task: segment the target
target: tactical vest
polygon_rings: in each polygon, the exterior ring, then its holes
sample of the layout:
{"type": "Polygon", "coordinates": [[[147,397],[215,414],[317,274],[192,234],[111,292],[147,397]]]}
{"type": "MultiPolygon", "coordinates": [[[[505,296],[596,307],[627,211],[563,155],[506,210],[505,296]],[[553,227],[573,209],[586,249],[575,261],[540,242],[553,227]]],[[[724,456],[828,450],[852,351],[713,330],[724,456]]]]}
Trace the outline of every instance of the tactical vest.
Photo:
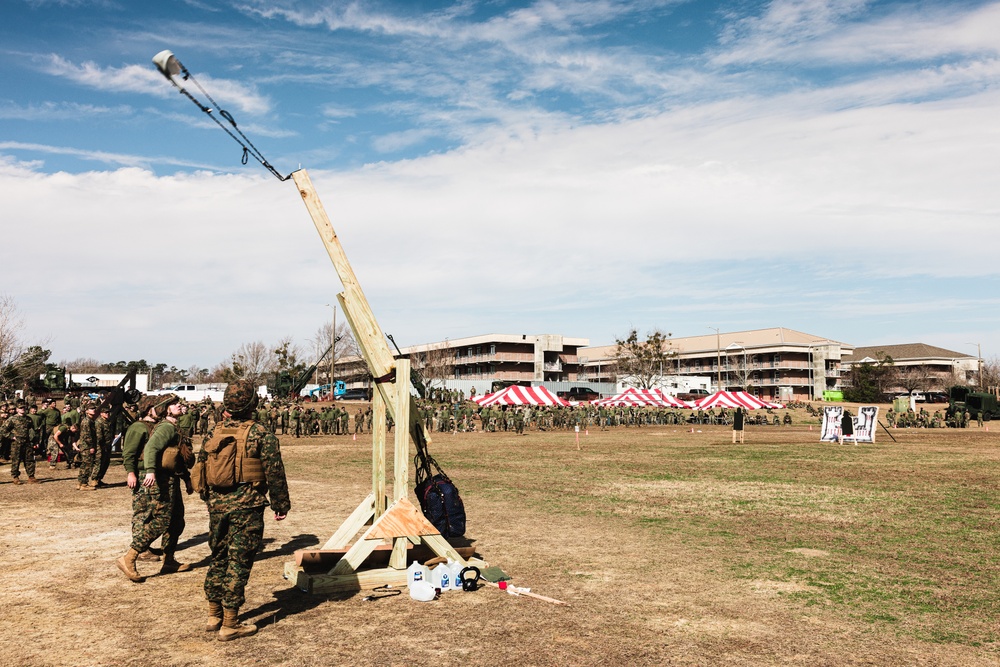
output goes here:
{"type": "Polygon", "coordinates": [[[261,459],[256,455],[252,455],[248,450],[248,435],[255,423],[251,421],[230,427],[219,425],[214,429],[212,437],[205,443],[203,450],[207,456],[203,465],[205,486],[215,488],[230,488],[241,484],[267,482],[261,459]]]}

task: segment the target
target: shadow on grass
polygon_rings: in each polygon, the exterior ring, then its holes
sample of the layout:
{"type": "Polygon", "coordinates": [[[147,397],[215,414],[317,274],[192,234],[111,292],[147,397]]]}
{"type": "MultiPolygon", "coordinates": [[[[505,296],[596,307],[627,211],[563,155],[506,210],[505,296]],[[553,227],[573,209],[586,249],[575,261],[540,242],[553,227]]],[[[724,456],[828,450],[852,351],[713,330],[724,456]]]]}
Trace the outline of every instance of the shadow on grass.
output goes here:
{"type": "Polygon", "coordinates": [[[329,600],[345,599],[354,596],[353,592],[331,595],[311,595],[293,587],[273,592],[274,600],[253,609],[246,610],[241,616],[245,618],[259,617],[255,623],[259,629],[275,624],[284,619],[310,610],[329,600]]]}

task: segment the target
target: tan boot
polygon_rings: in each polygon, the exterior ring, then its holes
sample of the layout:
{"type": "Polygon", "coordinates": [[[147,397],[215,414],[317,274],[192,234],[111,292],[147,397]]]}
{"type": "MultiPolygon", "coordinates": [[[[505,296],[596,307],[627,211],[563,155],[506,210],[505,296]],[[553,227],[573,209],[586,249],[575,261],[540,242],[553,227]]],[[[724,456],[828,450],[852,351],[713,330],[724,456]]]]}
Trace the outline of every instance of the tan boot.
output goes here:
{"type": "Polygon", "coordinates": [[[15,485],[21,485],[23,484],[19,478],[20,477],[13,477],[11,482],[15,485]]]}
{"type": "Polygon", "coordinates": [[[223,608],[221,602],[208,601],[208,617],[205,629],[208,632],[215,632],[221,629],[223,621],[223,608]]]}
{"type": "Polygon", "coordinates": [[[174,559],[173,554],[168,554],[164,553],[162,566],[159,572],[161,574],[169,574],[177,572],[183,572],[190,571],[192,568],[191,564],[178,562],[174,559]]]}
{"type": "Polygon", "coordinates": [[[223,621],[218,636],[219,641],[229,641],[243,637],[254,635],[258,628],[252,624],[240,624],[238,621],[238,609],[227,609],[224,609],[223,621]]]}
{"type": "Polygon", "coordinates": [[[98,480],[90,480],[89,482],[89,486],[96,489],[99,485],[99,484],[98,480]]]}
{"type": "Polygon", "coordinates": [[[41,483],[33,476],[29,476],[31,477],[28,477],[27,482],[29,484],[37,484],[41,483]]]}
{"type": "Polygon", "coordinates": [[[158,562],[162,559],[159,555],[155,554],[148,550],[141,553],[137,558],[138,561],[158,562]]]}
{"type": "Polygon", "coordinates": [[[78,490],[87,491],[95,491],[94,487],[89,486],[89,484],[78,484],[78,490]]]}
{"type": "Polygon", "coordinates": [[[141,576],[137,571],[135,566],[136,560],[139,554],[135,549],[130,548],[127,553],[116,560],[117,567],[125,574],[127,578],[136,583],[140,583],[145,581],[145,577],[141,576]]]}

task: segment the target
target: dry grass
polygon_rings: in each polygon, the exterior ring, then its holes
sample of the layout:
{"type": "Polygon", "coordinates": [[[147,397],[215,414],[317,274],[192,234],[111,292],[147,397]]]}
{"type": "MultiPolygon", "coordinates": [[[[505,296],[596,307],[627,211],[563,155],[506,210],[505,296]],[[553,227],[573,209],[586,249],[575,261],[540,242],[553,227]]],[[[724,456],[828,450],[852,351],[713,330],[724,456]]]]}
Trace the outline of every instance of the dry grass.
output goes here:
{"type": "MultiPolygon", "coordinates": [[[[437,435],[432,451],[462,490],[479,553],[537,592],[571,602],[566,608],[505,595],[493,589],[451,594],[425,605],[403,596],[374,602],[304,596],[279,577],[293,549],[324,542],[370,488],[370,445],[344,439],[282,440],[294,508],[285,522],[267,521],[265,549],[254,569],[244,614],[264,626],[256,637],[224,645],[202,631],[207,516],[201,503],[189,496],[182,559],[197,563],[196,571],[129,583],[112,562],[128,545],[129,500],[123,485],[94,493],[77,492],[70,473],[60,470],[39,487],[0,485],[4,519],[0,581],[5,632],[0,633],[0,665],[232,664],[237,665],[426,664],[961,665],[999,665],[998,624],[997,488],[1000,434],[977,431],[896,431],[899,442],[845,447],[817,443],[818,431],[798,427],[751,427],[745,446],[731,446],[727,429],[707,427],[694,434],[679,426],[590,432],[577,452],[572,433],[437,435]]],[[[121,483],[124,476],[115,467],[111,481],[121,483]]]]}

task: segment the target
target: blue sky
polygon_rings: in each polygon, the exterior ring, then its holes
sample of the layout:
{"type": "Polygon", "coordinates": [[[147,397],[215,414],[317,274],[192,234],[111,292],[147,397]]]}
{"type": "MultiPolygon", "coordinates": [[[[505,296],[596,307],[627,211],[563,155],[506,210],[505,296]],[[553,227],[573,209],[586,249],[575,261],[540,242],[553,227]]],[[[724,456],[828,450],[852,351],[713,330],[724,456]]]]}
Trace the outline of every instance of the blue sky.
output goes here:
{"type": "Polygon", "coordinates": [[[326,318],[340,285],[292,184],[278,182],[255,163],[240,165],[241,149],[163,79],[150,62],[154,53],[169,48],[282,174],[307,167],[383,328],[402,345],[487,333],[562,333],[605,345],[634,327],[689,335],[782,325],[858,345],[920,341],[990,357],[1000,350],[997,103],[1000,99],[1000,4],[984,2],[745,1],[375,2],[213,0],[137,3],[109,0],[8,0],[0,12],[0,183],[4,236],[0,252],[0,290],[16,297],[30,337],[47,340],[56,358],[131,359],[211,367],[245,342],[291,336],[304,344],[326,318]]]}

